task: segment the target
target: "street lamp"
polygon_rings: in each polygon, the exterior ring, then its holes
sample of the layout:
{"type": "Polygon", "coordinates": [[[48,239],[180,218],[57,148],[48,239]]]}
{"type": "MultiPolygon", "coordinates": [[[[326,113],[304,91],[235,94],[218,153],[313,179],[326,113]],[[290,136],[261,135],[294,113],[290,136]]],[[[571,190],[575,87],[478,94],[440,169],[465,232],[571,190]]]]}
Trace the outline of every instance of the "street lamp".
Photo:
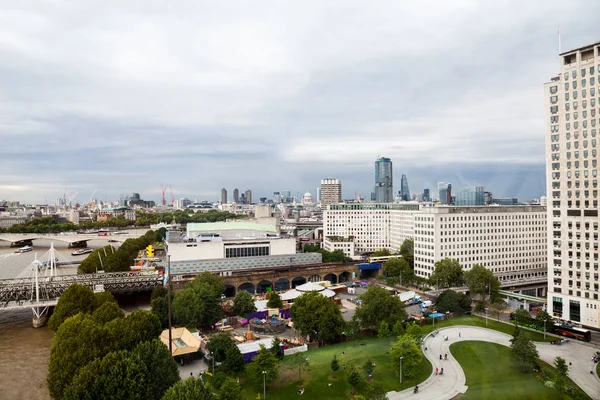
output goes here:
{"type": "Polygon", "coordinates": [[[171,286],[170,255],[168,255],[167,275],[167,279],[168,311],[168,322],[169,334],[168,332],[169,340],[169,350],[172,356],[172,321],[171,298],[171,286]]]}
{"type": "Polygon", "coordinates": [[[266,399],[266,376],[267,372],[263,370],[262,372],[263,376],[263,399],[266,399]]]}
{"type": "Polygon", "coordinates": [[[403,357],[400,357],[400,366],[399,370],[400,374],[400,386],[402,383],[402,363],[403,357]]]}
{"type": "Polygon", "coordinates": [[[488,310],[486,307],[485,311],[486,313],[486,328],[488,325],[488,310]]]}
{"type": "Polygon", "coordinates": [[[544,341],[546,338],[546,320],[544,320],[544,341]]]}

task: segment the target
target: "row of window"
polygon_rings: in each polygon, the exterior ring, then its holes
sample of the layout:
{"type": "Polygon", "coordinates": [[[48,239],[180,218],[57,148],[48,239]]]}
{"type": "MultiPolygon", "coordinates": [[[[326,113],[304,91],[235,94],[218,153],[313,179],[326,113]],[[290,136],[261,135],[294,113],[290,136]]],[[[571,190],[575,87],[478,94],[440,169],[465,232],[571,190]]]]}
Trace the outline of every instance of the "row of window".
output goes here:
{"type": "MultiPolygon", "coordinates": [[[[595,71],[595,67],[590,65],[589,69],[587,68],[583,68],[580,70],[580,74],[581,78],[586,76],[586,71],[590,70],[589,71],[589,75],[594,75],[595,71]]],[[[574,80],[577,76],[577,70],[572,70],[571,72],[571,76],[574,80]]],[[[563,77],[564,75],[564,80],[568,80],[569,78],[569,74],[568,72],[564,72],[563,77]]],[[[600,75],[600,63],[597,70],[600,75]]]]}

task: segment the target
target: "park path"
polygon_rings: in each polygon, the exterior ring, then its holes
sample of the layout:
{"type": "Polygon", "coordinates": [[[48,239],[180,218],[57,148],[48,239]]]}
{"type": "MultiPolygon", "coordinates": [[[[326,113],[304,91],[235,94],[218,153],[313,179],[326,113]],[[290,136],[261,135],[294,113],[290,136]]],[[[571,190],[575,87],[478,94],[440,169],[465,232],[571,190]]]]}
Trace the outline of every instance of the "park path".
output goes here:
{"type": "MultiPolygon", "coordinates": [[[[449,348],[452,343],[465,340],[473,340],[491,342],[510,347],[511,336],[491,329],[469,326],[453,326],[439,329],[436,335],[429,334],[425,337],[423,345],[424,353],[433,366],[433,371],[431,376],[419,385],[419,393],[413,394],[413,387],[399,392],[392,391],[387,394],[389,400],[409,399],[420,400],[449,400],[459,394],[467,392],[466,378],[463,370],[451,354],[449,348]],[[439,369],[444,368],[444,375],[435,375],[435,367],[439,369]],[[440,360],[440,355],[444,356],[448,354],[448,360],[440,360]],[[448,336],[448,341],[444,341],[444,336],[448,336]]],[[[590,374],[590,370],[595,370],[595,365],[591,360],[595,350],[575,342],[571,341],[561,346],[551,345],[547,343],[535,343],[541,360],[552,365],[555,357],[560,356],[570,363],[569,372],[569,377],[584,391],[593,399],[600,399],[600,380],[596,374],[590,374]]]]}

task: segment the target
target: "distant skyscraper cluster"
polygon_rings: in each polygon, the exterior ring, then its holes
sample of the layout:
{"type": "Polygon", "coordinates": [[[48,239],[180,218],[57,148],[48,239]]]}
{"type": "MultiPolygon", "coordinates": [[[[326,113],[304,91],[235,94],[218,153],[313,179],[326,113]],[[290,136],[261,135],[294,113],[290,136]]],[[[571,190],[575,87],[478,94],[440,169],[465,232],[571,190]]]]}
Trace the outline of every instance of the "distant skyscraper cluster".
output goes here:
{"type": "MultiPolygon", "coordinates": [[[[252,193],[250,189],[246,190],[246,192],[241,194],[241,196],[238,188],[233,189],[233,202],[237,204],[252,204],[252,193]]],[[[227,191],[224,187],[221,191],[221,204],[228,204],[227,191]]]]}

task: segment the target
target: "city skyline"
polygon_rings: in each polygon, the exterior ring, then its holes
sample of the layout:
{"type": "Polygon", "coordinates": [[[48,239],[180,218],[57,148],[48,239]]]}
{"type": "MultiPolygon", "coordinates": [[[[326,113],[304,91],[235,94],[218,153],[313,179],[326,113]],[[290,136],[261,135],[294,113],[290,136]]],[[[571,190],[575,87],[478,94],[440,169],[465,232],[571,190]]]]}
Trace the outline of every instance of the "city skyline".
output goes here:
{"type": "Polygon", "coordinates": [[[453,188],[480,185],[500,197],[537,198],[545,194],[544,118],[542,82],[557,71],[557,29],[560,24],[564,50],[596,41],[595,16],[600,6],[586,2],[553,2],[521,4],[516,19],[514,5],[500,2],[427,5],[392,2],[366,6],[350,3],[323,5],[319,3],[250,5],[237,3],[202,5],[190,2],[184,11],[162,5],[143,11],[126,4],[119,9],[94,7],[93,3],[16,6],[3,13],[0,67],[3,89],[0,99],[0,171],[0,198],[35,203],[62,197],[64,186],[80,194],[76,201],[85,201],[96,188],[100,199],[118,199],[121,193],[138,192],[150,200],[160,201],[160,182],[170,182],[176,198],[187,197],[218,201],[221,188],[252,188],[254,198],[267,197],[283,188],[316,188],[323,177],[334,176],[344,182],[343,198],[354,198],[354,192],[370,199],[373,160],[378,153],[393,159],[396,177],[406,173],[415,194],[428,187],[435,194],[436,181],[452,182],[453,188]],[[269,170],[268,180],[260,171],[269,170]]]}

